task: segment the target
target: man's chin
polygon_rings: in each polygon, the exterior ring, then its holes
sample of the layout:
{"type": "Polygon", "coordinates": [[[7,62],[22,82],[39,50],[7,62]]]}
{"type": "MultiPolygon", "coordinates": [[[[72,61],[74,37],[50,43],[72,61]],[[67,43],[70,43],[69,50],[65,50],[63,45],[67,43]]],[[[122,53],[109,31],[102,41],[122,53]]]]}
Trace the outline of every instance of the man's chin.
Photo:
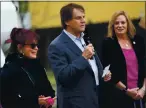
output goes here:
{"type": "Polygon", "coordinates": [[[86,30],[84,29],[79,30],[82,32],[83,32],[86,30]]]}

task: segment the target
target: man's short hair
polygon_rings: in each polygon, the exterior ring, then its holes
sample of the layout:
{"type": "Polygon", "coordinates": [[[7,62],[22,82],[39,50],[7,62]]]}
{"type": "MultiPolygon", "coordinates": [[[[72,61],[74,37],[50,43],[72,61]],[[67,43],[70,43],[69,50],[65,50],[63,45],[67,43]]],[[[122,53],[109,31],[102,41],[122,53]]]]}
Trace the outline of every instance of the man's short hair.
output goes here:
{"type": "Polygon", "coordinates": [[[63,28],[66,29],[67,25],[66,26],[65,22],[71,20],[72,18],[73,9],[79,9],[84,12],[86,11],[84,10],[83,6],[73,3],[70,3],[62,7],[60,11],[61,23],[63,28]]]}

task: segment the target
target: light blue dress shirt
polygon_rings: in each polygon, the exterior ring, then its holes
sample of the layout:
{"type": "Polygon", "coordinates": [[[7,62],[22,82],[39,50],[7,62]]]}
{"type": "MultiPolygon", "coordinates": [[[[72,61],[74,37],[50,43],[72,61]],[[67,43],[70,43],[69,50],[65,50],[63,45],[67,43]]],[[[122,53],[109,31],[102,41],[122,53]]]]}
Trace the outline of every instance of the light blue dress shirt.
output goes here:
{"type": "MultiPolygon", "coordinates": [[[[80,38],[79,38],[72,34],[68,32],[64,29],[63,31],[70,37],[68,38],[71,38],[75,44],[79,47],[82,52],[83,52],[86,46],[86,44],[83,38],[84,34],[82,31],[81,35],[80,38]]],[[[94,73],[96,84],[97,85],[99,85],[98,70],[98,68],[96,64],[95,58],[93,56],[93,59],[89,59],[88,61],[94,73]]]]}

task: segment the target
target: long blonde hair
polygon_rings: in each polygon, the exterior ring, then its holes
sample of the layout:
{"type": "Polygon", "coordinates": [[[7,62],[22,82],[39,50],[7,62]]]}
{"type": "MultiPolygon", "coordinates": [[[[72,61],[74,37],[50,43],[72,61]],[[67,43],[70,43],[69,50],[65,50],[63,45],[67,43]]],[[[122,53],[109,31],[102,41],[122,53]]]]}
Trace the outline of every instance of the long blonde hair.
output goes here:
{"type": "Polygon", "coordinates": [[[114,25],[116,18],[120,15],[124,15],[127,21],[127,23],[128,31],[127,29],[128,33],[127,31],[128,37],[129,35],[131,39],[132,38],[135,36],[136,32],[136,30],[132,22],[129,17],[125,11],[119,11],[115,12],[112,16],[112,17],[110,21],[109,20],[108,28],[108,32],[107,37],[111,37],[115,36],[114,25]]]}

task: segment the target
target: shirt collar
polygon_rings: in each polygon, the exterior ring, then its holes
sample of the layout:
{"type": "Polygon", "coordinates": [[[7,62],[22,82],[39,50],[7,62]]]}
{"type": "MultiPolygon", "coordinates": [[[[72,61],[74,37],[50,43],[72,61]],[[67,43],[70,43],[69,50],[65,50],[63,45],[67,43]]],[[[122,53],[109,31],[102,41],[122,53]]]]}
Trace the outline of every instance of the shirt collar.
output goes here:
{"type": "Polygon", "coordinates": [[[74,41],[77,40],[79,40],[84,37],[84,33],[82,32],[80,37],[79,38],[74,35],[70,33],[64,29],[63,31],[74,41]]]}

